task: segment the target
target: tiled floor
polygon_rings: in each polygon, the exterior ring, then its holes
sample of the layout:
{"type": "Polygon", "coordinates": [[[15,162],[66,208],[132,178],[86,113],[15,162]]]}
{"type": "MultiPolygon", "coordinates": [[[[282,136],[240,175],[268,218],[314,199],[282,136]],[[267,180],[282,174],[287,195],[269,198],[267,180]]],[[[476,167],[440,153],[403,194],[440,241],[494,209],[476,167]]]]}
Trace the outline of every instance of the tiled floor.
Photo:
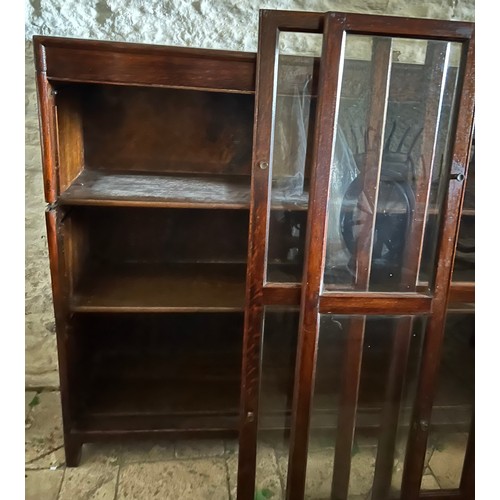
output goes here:
{"type": "MultiPolygon", "coordinates": [[[[231,500],[235,498],[238,450],[236,441],[203,440],[97,444],[84,445],[80,467],[66,469],[64,460],[59,391],[44,392],[26,391],[26,500],[110,500],[201,499],[231,500]]],[[[422,485],[424,489],[457,487],[466,444],[466,433],[452,433],[435,440],[435,448],[428,451],[422,485]]],[[[258,449],[257,482],[257,498],[282,499],[286,476],[287,460],[286,446],[262,441],[258,449]]],[[[318,500],[329,497],[334,449],[325,443],[311,441],[306,483],[306,498],[318,500]]],[[[353,450],[349,500],[363,500],[369,498],[375,463],[376,440],[358,440],[353,450]]],[[[393,484],[396,488],[401,479],[402,467],[396,459],[393,484]]]]}

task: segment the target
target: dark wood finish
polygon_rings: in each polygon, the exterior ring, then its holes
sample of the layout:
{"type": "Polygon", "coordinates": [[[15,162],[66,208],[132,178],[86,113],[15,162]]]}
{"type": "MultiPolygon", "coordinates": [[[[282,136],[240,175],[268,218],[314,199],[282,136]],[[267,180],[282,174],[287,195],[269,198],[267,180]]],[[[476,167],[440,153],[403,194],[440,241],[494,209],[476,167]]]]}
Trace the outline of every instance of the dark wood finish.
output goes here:
{"type": "MultiPolygon", "coordinates": [[[[343,25],[346,31],[353,34],[366,35],[389,36],[421,39],[428,40],[439,40],[463,42],[468,42],[473,35],[474,31],[474,26],[472,23],[429,19],[422,19],[392,16],[375,16],[363,14],[350,14],[344,14],[343,25]]],[[[343,14],[335,14],[338,16],[343,14]]]]}
{"type": "Polygon", "coordinates": [[[250,216],[244,328],[240,407],[240,429],[238,467],[237,496],[239,500],[253,500],[255,484],[259,392],[261,339],[264,314],[264,307],[262,301],[262,290],[265,282],[268,222],[269,214],[269,185],[270,169],[260,169],[261,162],[271,163],[271,133],[274,118],[273,91],[272,85],[275,70],[274,57],[274,49],[269,55],[269,47],[277,47],[277,30],[270,29],[263,21],[264,15],[261,11],[259,19],[259,48],[257,56],[256,91],[254,126],[254,139],[252,161],[253,172],[251,186],[250,216]]]}
{"type": "MultiPolygon", "coordinates": [[[[86,85],[81,91],[85,93],[82,101],[86,167],[112,172],[128,172],[222,174],[250,175],[252,125],[254,98],[250,95],[216,93],[194,90],[95,85],[86,85]]],[[[67,92],[65,87],[58,92],[58,99],[67,92]]]]}
{"type": "Polygon", "coordinates": [[[280,284],[274,283],[267,283],[263,289],[263,301],[265,305],[281,305],[296,306],[300,305],[301,289],[301,283],[284,283],[280,284]]]}
{"type": "Polygon", "coordinates": [[[461,493],[457,490],[429,490],[427,491],[422,491],[420,494],[419,499],[434,500],[457,500],[462,498],[461,493]]]}
{"type": "MultiPolygon", "coordinates": [[[[426,66],[429,72],[426,96],[426,107],[420,169],[415,190],[415,209],[407,241],[401,280],[403,287],[409,291],[415,290],[422,259],[422,253],[424,246],[425,227],[428,213],[432,174],[434,165],[442,98],[445,90],[446,74],[443,70],[447,52],[440,43],[429,43],[426,55],[426,66]]],[[[372,493],[373,500],[386,498],[389,494],[391,482],[399,414],[410,343],[413,322],[411,318],[405,318],[400,320],[395,333],[392,356],[388,374],[384,413],[378,445],[372,493]]]]}
{"type": "Polygon", "coordinates": [[[47,230],[56,320],[66,458],[67,466],[78,466],[81,444],[95,438],[168,436],[237,435],[248,228],[255,54],[248,54],[42,37],[34,37],[46,201],[51,204],[47,213],[47,230]],[[184,364],[172,373],[175,362],[161,365],[143,353],[158,334],[169,346],[156,354],[175,353],[183,337],[192,339],[193,331],[199,336],[184,358],[184,364]],[[196,345],[221,355],[207,368],[194,353],[196,345]],[[134,352],[144,361],[142,369],[133,358],[112,351],[136,343],[134,352]],[[217,366],[228,367],[231,360],[232,374],[217,375],[217,366]],[[99,356],[110,358],[107,372],[98,364],[99,356]],[[197,317],[204,325],[190,332],[188,328],[197,317]],[[226,353],[224,346],[236,342],[234,350],[226,353]],[[231,326],[224,318],[240,318],[231,326]],[[229,337],[222,340],[218,332],[224,331],[229,337]],[[171,372],[158,373],[159,365],[171,372]],[[108,326],[100,328],[95,317],[108,326]],[[189,400],[197,390],[198,398],[189,400]]]}
{"type": "Polygon", "coordinates": [[[35,36],[33,40],[37,54],[36,65],[37,70],[46,74],[50,80],[128,85],[186,88],[242,93],[253,93],[255,83],[255,54],[238,52],[161,46],[116,42],[108,42],[39,36],[35,36]]]}
{"type": "MultiPolygon", "coordinates": [[[[34,37],[45,193],[49,207],[46,217],[58,347],[66,458],[67,466],[77,466],[83,442],[109,439],[239,435],[238,499],[253,500],[258,432],[287,432],[291,438],[286,498],[302,499],[304,492],[310,426],[339,435],[332,498],[347,494],[353,427],[374,434],[380,430],[384,399],[396,400],[401,388],[391,383],[384,393],[385,373],[360,386],[365,315],[429,315],[416,408],[401,407],[400,426],[411,426],[403,484],[403,498],[418,499],[426,433],[415,426],[434,412],[432,427],[447,426],[451,408],[433,395],[447,299],[462,303],[474,300],[471,285],[448,286],[463,188],[452,179],[443,214],[435,296],[427,295],[423,282],[407,293],[368,292],[370,253],[361,251],[355,290],[323,290],[329,176],[339,94],[339,65],[345,32],[469,42],[472,24],[334,13],[329,13],[322,58],[313,61],[314,141],[312,156],[308,153],[305,194],[295,200],[274,189],[270,197],[272,133],[275,118],[277,37],[280,30],[323,34],[325,17],[322,13],[261,11],[259,55],[251,54],[44,37],[34,37]],[[300,307],[298,348],[274,348],[284,358],[272,381],[261,368],[263,319],[267,305],[300,307]],[[306,253],[301,283],[299,266],[282,265],[286,244],[268,245],[271,209],[291,211],[302,221],[307,214],[306,253]],[[339,338],[318,355],[319,320],[321,314],[352,314],[349,348],[338,345],[339,338]],[[342,400],[347,408],[325,399],[324,408],[311,416],[313,386],[327,397],[332,391],[331,380],[340,381],[340,355],[345,358],[342,400]],[[273,404],[273,381],[287,393],[286,409],[273,404]],[[317,362],[326,364],[330,362],[329,381],[315,375],[317,362]],[[271,282],[277,275],[296,283],[271,282]]],[[[465,173],[466,147],[473,114],[473,66],[467,61],[452,160],[452,173],[465,173]]],[[[364,178],[375,216],[382,136],[372,143],[375,168],[364,178]]],[[[406,338],[401,335],[395,340],[389,379],[395,381],[404,370],[406,338]]],[[[397,95],[413,100],[422,84],[413,69],[402,65],[397,71],[408,72],[407,82],[420,82],[397,88],[397,95]]],[[[469,444],[461,488],[464,495],[473,490],[473,445],[469,444]]],[[[310,67],[295,57],[285,57],[282,64],[297,68],[297,82],[310,67]]],[[[343,72],[354,80],[367,68],[364,62],[348,62],[343,72]]],[[[353,83],[345,96],[364,96],[364,90],[353,83]]],[[[292,94],[293,82],[280,90],[280,99],[292,94]]],[[[384,95],[384,80],[375,78],[378,96],[384,95]]],[[[380,74],[388,54],[378,50],[380,74]]],[[[373,121],[385,115],[383,109],[372,108],[373,121]]],[[[364,238],[371,249],[373,220],[364,238]]],[[[454,410],[456,422],[464,420],[460,407],[454,410]]],[[[383,131],[383,123],[371,123],[373,130],[383,131]]],[[[436,491],[420,495],[431,499],[436,491]]]]}
{"type": "MultiPolygon", "coordinates": [[[[175,174],[161,175],[120,172],[112,173],[99,170],[89,170],[85,169],[74,181],[71,185],[59,198],[59,202],[65,205],[161,207],[186,208],[209,208],[250,209],[250,177],[235,175],[185,175],[175,174]]],[[[272,205],[273,209],[294,210],[307,210],[307,193],[295,200],[288,199],[285,192],[275,189],[272,205]]]]}
{"type": "MultiPolygon", "coordinates": [[[[369,215],[365,217],[359,232],[355,257],[356,267],[355,290],[369,290],[375,225],[377,213],[378,192],[382,161],[386,114],[392,59],[392,41],[388,39],[373,39],[370,96],[370,101],[368,113],[366,154],[360,171],[362,186],[364,211],[369,215]]],[[[340,395],[339,434],[336,442],[331,497],[334,500],[347,497],[349,488],[350,464],[355,427],[366,318],[352,318],[350,323],[348,337],[346,342],[342,381],[340,395]]]]}
{"type": "Polygon", "coordinates": [[[79,358],[76,346],[68,325],[67,288],[67,283],[65,279],[66,269],[61,250],[61,236],[58,230],[62,216],[62,212],[52,208],[48,208],[45,213],[53,299],[58,351],[58,361],[64,440],[65,459],[66,465],[70,467],[77,466],[80,461],[82,440],[72,435],[72,423],[77,414],[79,378],[79,358]]]}
{"type": "Polygon", "coordinates": [[[468,282],[452,282],[450,286],[449,299],[449,303],[465,303],[467,304],[475,302],[475,284],[468,282]]]}
{"type": "Polygon", "coordinates": [[[430,313],[432,309],[432,298],[426,295],[397,293],[388,293],[356,292],[342,292],[323,294],[319,299],[319,312],[322,314],[328,313],[345,314],[385,314],[389,315],[408,314],[423,314],[430,313]]]}
{"type": "MultiPolygon", "coordinates": [[[[56,119],[54,104],[54,89],[47,79],[45,74],[41,73],[37,73],[36,78],[39,122],[41,139],[42,157],[44,188],[45,199],[47,203],[54,203],[58,189],[58,182],[56,174],[57,164],[57,156],[56,119]]],[[[35,55],[39,54],[36,51],[35,55]]]]}
{"type": "Polygon", "coordinates": [[[250,188],[250,177],[237,176],[189,175],[174,174],[166,175],[142,174],[122,172],[111,173],[106,171],[85,169],[75,180],[69,188],[60,196],[60,203],[68,205],[111,206],[135,206],[189,208],[221,208],[236,209],[249,208],[250,188]]]}
{"type": "MultiPolygon", "coordinates": [[[[427,444],[428,429],[426,425],[430,420],[433,399],[438,373],[448,298],[452,272],[452,267],[458,233],[458,228],[464,193],[464,183],[450,178],[444,210],[437,256],[437,263],[432,315],[428,321],[422,356],[422,363],[418,386],[412,426],[406,451],[405,464],[402,483],[402,495],[411,500],[418,498],[427,444]]],[[[451,152],[451,168],[450,175],[455,174],[467,175],[468,161],[471,146],[474,114],[474,75],[475,71],[474,52],[474,36],[472,28],[471,38],[464,46],[462,58],[463,67],[456,130],[451,152]]]]}
{"type": "MultiPolygon", "coordinates": [[[[35,37],[35,54],[40,106],[40,119],[43,133],[44,171],[47,201],[51,204],[72,185],[78,175],[84,170],[79,182],[88,181],[95,187],[89,193],[79,185],[75,186],[80,199],[88,197],[114,201],[111,182],[122,182],[116,188],[121,197],[137,203],[136,196],[158,196],[158,191],[143,178],[108,178],[106,174],[165,173],[222,174],[246,176],[249,184],[252,138],[253,91],[240,91],[235,80],[235,87],[208,89],[203,84],[218,81],[221,85],[230,68],[236,80],[245,74],[237,74],[239,62],[254,69],[255,59],[244,54],[190,49],[179,50],[145,45],[139,46],[117,43],[35,37]],[[79,77],[59,79],[52,75],[47,66],[63,71],[69,65],[75,72],[91,70],[93,63],[97,64],[96,71],[107,72],[99,64],[104,64],[109,72],[122,71],[124,80],[117,86],[113,79],[98,81],[79,77]],[[146,73],[169,74],[178,85],[163,84],[156,88],[145,81],[141,83],[134,80],[136,70],[138,78],[146,73]],[[149,56],[162,59],[163,65],[151,66],[142,72],[134,66],[134,57],[147,65],[149,56]],[[85,177],[87,169],[99,170],[102,175],[97,183],[85,177]],[[196,61],[206,66],[191,83],[191,71],[196,71],[196,61]],[[48,48],[64,51],[59,57],[48,48]],[[108,62],[99,63],[101,55],[108,62]],[[169,60],[173,66],[168,69],[169,60]]],[[[231,201],[231,185],[225,186],[231,201]]],[[[248,204],[247,193],[244,202],[248,204]]]]}
{"type": "Polygon", "coordinates": [[[62,192],[67,189],[82,170],[84,166],[84,150],[83,139],[82,106],[81,99],[79,95],[78,89],[71,89],[67,92],[58,92],[55,99],[56,107],[57,131],[59,159],[58,165],[59,181],[59,191],[62,192]]]}
{"type": "Polygon", "coordinates": [[[298,342],[293,401],[293,409],[286,496],[290,500],[303,498],[305,486],[310,420],[319,327],[319,303],[318,298],[321,287],[325,256],[324,245],[326,233],[326,218],[329,189],[330,165],[336,128],[336,105],[339,97],[340,71],[339,64],[342,51],[342,34],[335,16],[327,18],[323,39],[322,58],[319,81],[319,93],[312,159],[311,182],[305,255],[305,262],[303,276],[298,342]]]}
{"type": "Polygon", "coordinates": [[[149,264],[139,264],[109,265],[87,270],[85,277],[81,279],[73,294],[70,307],[73,312],[145,312],[188,311],[192,312],[207,311],[239,311],[244,309],[245,284],[245,264],[195,264],[191,263],[149,264]]]}
{"type": "MultiPolygon", "coordinates": [[[[378,312],[390,315],[418,313],[423,314],[432,312],[432,297],[420,291],[412,294],[408,293],[392,292],[383,293],[379,292],[329,291],[322,294],[319,299],[320,309],[321,314],[331,313],[342,314],[374,314],[378,312]]],[[[263,290],[263,302],[267,305],[284,305],[295,306],[300,305],[301,284],[297,283],[267,283],[263,290]]],[[[457,305],[461,304],[456,300],[457,305]]]]}
{"type": "Polygon", "coordinates": [[[256,92],[254,128],[254,139],[252,161],[253,172],[251,186],[250,215],[245,311],[240,406],[240,429],[238,467],[237,496],[239,500],[252,500],[254,496],[258,420],[259,366],[264,308],[262,301],[262,291],[265,280],[265,270],[269,208],[269,170],[259,168],[260,161],[270,163],[270,139],[273,121],[273,104],[272,85],[268,84],[273,81],[274,69],[274,57],[269,57],[268,50],[261,49],[276,46],[277,40],[277,32],[268,29],[263,22],[262,12],[259,19],[259,49],[257,57],[256,92]]]}
{"type": "MultiPolygon", "coordinates": [[[[316,321],[316,336],[315,328],[307,329],[310,321],[301,317],[299,334],[301,338],[298,348],[295,375],[294,400],[291,433],[291,441],[287,489],[287,498],[301,498],[304,492],[308,431],[311,396],[314,378],[317,332],[317,315],[321,309],[317,306],[322,298],[313,294],[311,290],[320,291],[322,266],[317,269],[316,275],[307,272],[324,259],[324,232],[321,228],[325,218],[321,210],[315,212],[314,207],[320,206],[327,182],[323,182],[323,192],[317,193],[315,183],[331,166],[325,167],[323,173],[317,173],[314,169],[318,167],[313,156],[309,205],[309,221],[314,219],[314,224],[309,222],[308,227],[307,242],[301,302],[301,312],[306,311],[312,325],[316,321]],[[308,246],[314,241],[313,252],[308,246]],[[316,199],[319,193],[320,202],[316,199]]],[[[405,37],[439,40],[467,41],[473,28],[471,24],[463,23],[442,23],[433,21],[390,18],[378,18],[374,24],[372,16],[341,14],[330,14],[336,17],[339,32],[345,31],[357,34],[397,35],[405,37]]],[[[274,61],[277,29],[287,29],[293,32],[294,20],[298,23],[301,13],[279,13],[264,12],[261,35],[267,29],[267,47],[271,54],[265,58],[267,74],[271,81],[274,76],[273,67],[268,61],[274,61]]],[[[350,390],[344,392],[349,408],[350,416],[343,421],[343,430],[339,436],[344,436],[344,430],[354,423],[356,396],[356,378],[359,373],[362,336],[357,335],[353,356],[346,356],[352,369],[345,381],[350,390]]],[[[264,295],[266,303],[276,304],[281,303],[292,304],[297,299],[297,286],[290,284],[281,286],[275,283],[264,286],[264,295]]],[[[352,297],[341,305],[337,302],[338,297],[331,296],[327,307],[324,301],[323,306],[325,312],[331,309],[337,312],[354,310],[360,314],[370,312],[379,312],[366,303],[358,302],[352,297]]],[[[345,446],[342,455],[345,459],[336,461],[342,472],[343,479],[336,482],[343,491],[338,496],[342,498],[347,495],[348,473],[350,457],[350,446],[345,446]]],[[[270,134],[273,121],[269,118],[275,106],[266,88],[262,91],[266,93],[268,108],[263,110],[257,105],[257,117],[263,116],[262,122],[257,121],[257,130],[259,125],[270,134]]],[[[434,313],[433,305],[434,300],[424,295],[422,302],[406,303],[409,309],[403,309],[407,314],[434,313]],[[420,309],[412,309],[413,305],[420,309]]],[[[321,101],[324,97],[320,76],[317,116],[331,112],[333,99],[321,101]],[[326,101],[330,105],[330,111],[320,110],[326,101]]],[[[391,307],[385,299],[376,293],[365,298],[375,301],[375,306],[381,306],[384,313],[388,313],[391,307]]],[[[333,129],[333,123],[325,127],[320,118],[316,122],[316,137],[321,136],[320,128],[327,136],[333,129]]],[[[358,257],[362,261],[361,270],[369,276],[369,265],[371,260],[365,252],[358,257]]],[[[428,197],[428,177],[423,179],[425,189],[420,196],[425,201],[428,197]]],[[[421,245],[417,245],[417,254],[415,267],[419,265],[421,245]]],[[[259,48],[260,58],[257,65],[264,59],[262,44],[259,48]]],[[[323,155],[328,155],[330,144],[321,150],[323,155]]],[[[366,239],[370,238],[373,227],[372,222],[366,235],[366,239]]],[[[397,366],[395,371],[401,371],[404,367],[404,361],[397,366]]],[[[268,198],[262,197],[266,214],[268,198]]],[[[413,283],[414,290],[417,294],[422,288],[413,283]]],[[[367,182],[367,188],[373,190],[374,182],[367,182]]],[[[352,336],[362,331],[358,324],[352,336]]],[[[404,360],[404,350],[398,356],[399,361],[404,360]]],[[[423,226],[417,232],[421,242],[423,226]]],[[[324,63],[325,53],[323,53],[320,72],[324,63]]],[[[335,62],[330,61],[329,67],[336,67],[335,62]]],[[[406,302],[404,294],[397,298],[406,302]]],[[[365,291],[368,286],[368,277],[364,286],[365,291]]],[[[376,118],[385,115],[378,112],[376,118]]],[[[257,148],[261,138],[257,136],[257,148]]],[[[333,498],[339,492],[332,491],[333,498]]],[[[424,203],[424,217],[427,209],[424,203]]],[[[376,200],[376,190],[372,198],[376,200]]],[[[340,448],[337,441],[336,452],[340,448]]],[[[261,315],[256,322],[263,320],[261,315]]],[[[426,151],[433,151],[433,146],[426,151]]],[[[240,491],[247,492],[246,487],[240,491]]],[[[262,228],[266,223],[261,221],[262,228]]],[[[339,423],[343,419],[339,415],[339,423]]],[[[252,487],[249,480],[247,486],[252,487]]],[[[446,221],[451,225],[455,222],[446,221]]],[[[263,230],[264,237],[268,234],[263,230]]],[[[332,81],[336,79],[333,74],[332,81]]],[[[374,208],[373,213],[378,213],[374,208]]]]}

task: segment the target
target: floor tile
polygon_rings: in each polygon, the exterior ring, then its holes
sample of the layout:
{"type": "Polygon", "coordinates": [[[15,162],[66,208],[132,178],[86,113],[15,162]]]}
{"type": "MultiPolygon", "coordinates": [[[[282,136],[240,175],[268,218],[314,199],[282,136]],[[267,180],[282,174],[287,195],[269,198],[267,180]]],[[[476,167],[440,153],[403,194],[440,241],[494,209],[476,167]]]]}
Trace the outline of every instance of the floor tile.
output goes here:
{"type": "MultiPolygon", "coordinates": [[[[83,464],[75,468],[66,468],[59,498],[58,500],[114,500],[116,491],[119,467],[110,465],[98,464],[83,464]]],[[[144,499],[147,497],[135,497],[138,498],[144,499]]]]}
{"type": "Polygon", "coordinates": [[[117,500],[129,500],[133,499],[148,500],[205,500],[209,499],[224,500],[229,498],[228,491],[226,467],[223,459],[215,458],[182,460],[151,463],[131,464],[125,465],[121,468],[118,489],[117,500]]]}
{"type": "Polygon", "coordinates": [[[149,462],[162,461],[169,460],[174,458],[174,441],[152,441],[123,443],[121,449],[120,456],[122,463],[149,462]]]}
{"type": "MultiPolygon", "coordinates": [[[[257,454],[256,477],[256,497],[259,492],[270,495],[273,500],[281,500],[283,497],[283,492],[282,490],[283,484],[279,469],[275,451],[272,447],[263,445],[258,447],[257,454]]],[[[227,458],[227,463],[228,469],[231,498],[236,500],[237,483],[238,455],[237,453],[227,458]]]]}
{"type": "Polygon", "coordinates": [[[25,472],[25,500],[57,500],[64,472],[63,470],[34,470],[25,472]]]}
{"type": "Polygon", "coordinates": [[[25,457],[27,468],[40,468],[63,465],[61,460],[63,443],[62,420],[60,398],[59,392],[42,392],[38,394],[38,404],[34,406],[29,414],[26,422],[25,441],[25,457]]]}
{"type": "Polygon", "coordinates": [[[26,391],[25,394],[25,420],[33,407],[29,405],[37,404],[36,403],[39,399],[34,397],[38,394],[37,393],[36,391],[26,391]]]}
{"type": "Polygon", "coordinates": [[[429,490],[440,489],[440,487],[434,476],[431,474],[427,474],[429,475],[424,475],[422,476],[421,487],[422,490],[429,490]]]}
{"type": "Polygon", "coordinates": [[[204,439],[202,440],[180,440],[175,443],[175,456],[178,458],[190,458],[211,457],[222,456],[224,453],[224,442],[219,439],[204,439]]]}
{"type": "Polygon", "coordinates": [[[467,444],[468,433],[455,433],[453,434],[444,434],[436,440],[436,446],[428,465],[435,477],[441,488],[456,488],[459,486],[467,444]]]}

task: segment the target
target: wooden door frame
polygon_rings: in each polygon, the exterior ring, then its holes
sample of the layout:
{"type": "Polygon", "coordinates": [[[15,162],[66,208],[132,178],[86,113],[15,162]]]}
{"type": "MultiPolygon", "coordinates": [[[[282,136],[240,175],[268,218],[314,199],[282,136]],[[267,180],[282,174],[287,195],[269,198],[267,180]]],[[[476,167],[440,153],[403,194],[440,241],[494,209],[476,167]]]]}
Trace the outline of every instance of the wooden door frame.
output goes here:
{"type": "Polygon", "coordinates": [[[294,31],[321,34],[323,29],[323,13],[260,10],[259,23],[259,42],[257,58],[255,112],[254,121],[254,139],[252,159],[249,236],[243,347],[240,409],[240,427],[237,495],[239,500],[254,500],[259,400],[261,341],[265,306],[276,304],[290,305],[290,298],[294,303],[301,286],[275,284],[266,287],[266,274],[270,205],[270,180],[272,176],[272,151],[275,110],[275,80],[277,76],[277,47],[279,31],[294,31]]]}
{"type": "MultiPolygon", "coordinates": [[[[419,498],[420,486],[428,434],[428,426],[436,384],[453,261],[464,192],[463,180],[466,176],[474,112],[474,25],[470,23],[339,13],[313,13],[263,10],[260,14],[251,194],[249,247],[240,412],[240,440],[238,474],[238,500],[253,500],[255,483],[261,341],[265,305],[274,304],[291,305],[300,293],[299,338],[296,361],[289,464],[287,482],[287,500],[298,500],[304,497],[310,416],[314,382],[320,313],[359,314],[365,315],[370,313],[401,314],[401,304],[406,314],[429,313],[416,397],[403,474],[402,496],[411,500],[419,498]],[[398,37],[459,42],[463,43],[462,72],[458,87],[459,100],[458,113],[450,160],[450,178],[445,200],[437,254],[437,268],[433,295],[410,293],[387,295],[364,291],[342,292],[322,292],[326,245],[327,210],[329,194],[330,164],[335,134],[337,105],[341,72],[339,67],[346,33],[364,35],[398,37]],[[323,41],[314,140],[304,267],[302,285],[266,284],[266,273],[270,204],[270,181],[272,173],[272,157],[278,31],[323,33],[323,41]]],[[[348,418],[349,429],[354,429],[355,413],[348,418]]]]}

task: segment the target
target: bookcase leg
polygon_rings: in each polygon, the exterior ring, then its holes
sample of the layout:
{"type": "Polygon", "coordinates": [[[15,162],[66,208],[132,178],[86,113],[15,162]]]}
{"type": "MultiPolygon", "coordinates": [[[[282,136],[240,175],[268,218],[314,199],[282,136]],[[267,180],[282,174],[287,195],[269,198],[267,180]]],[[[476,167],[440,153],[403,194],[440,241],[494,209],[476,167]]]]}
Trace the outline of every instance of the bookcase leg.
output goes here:
{"type": "Polygon", "coordinates": [[[66,467],[77,467],[80,463],[82,447],[82,443],[79,441],[72,438],[66,437],[65,440],[65,446],[64,444],[65,451],[66,467]]]}

